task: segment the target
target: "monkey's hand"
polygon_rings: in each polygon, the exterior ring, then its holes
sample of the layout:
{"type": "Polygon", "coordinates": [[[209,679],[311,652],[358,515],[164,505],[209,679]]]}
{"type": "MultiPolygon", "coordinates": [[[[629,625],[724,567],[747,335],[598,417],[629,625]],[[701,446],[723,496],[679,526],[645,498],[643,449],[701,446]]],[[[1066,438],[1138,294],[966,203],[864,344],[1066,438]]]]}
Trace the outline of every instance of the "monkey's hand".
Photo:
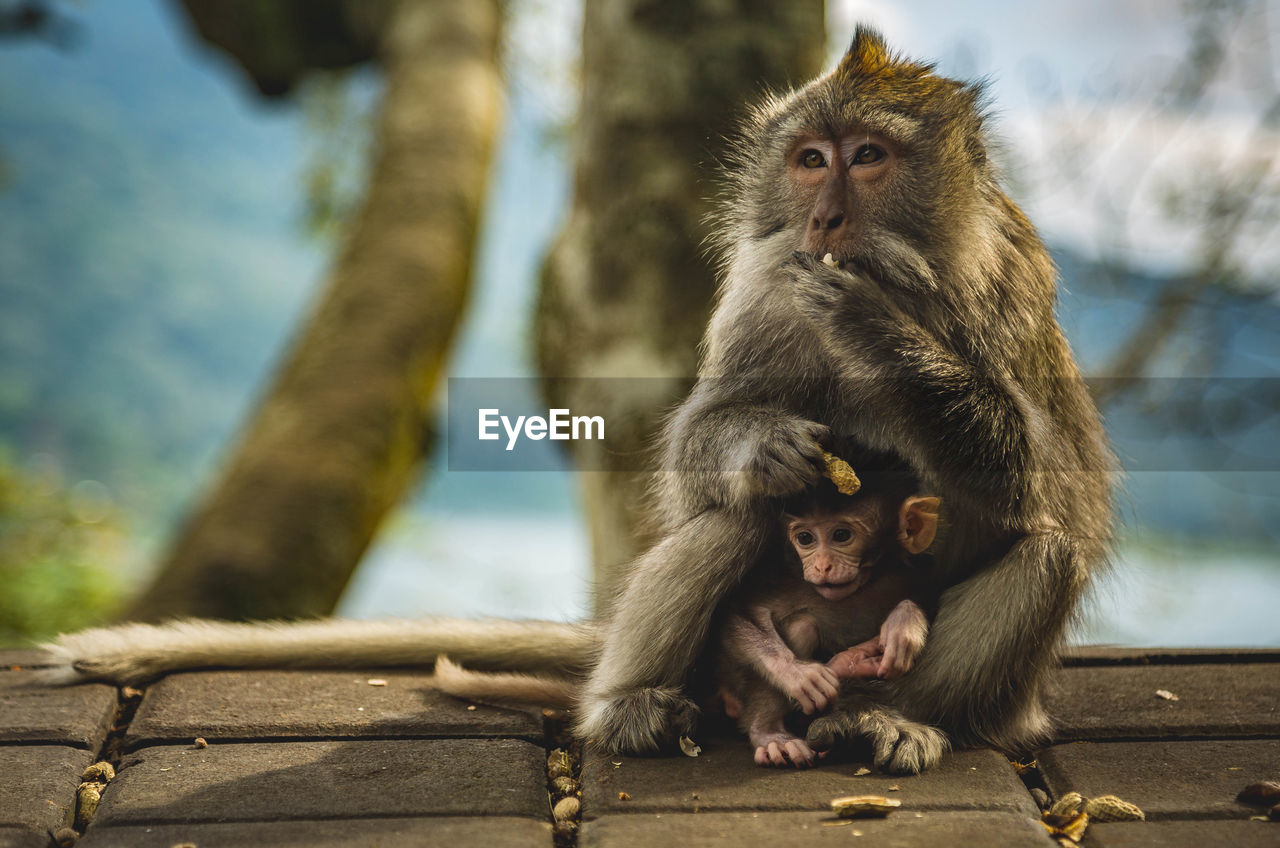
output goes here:
{"type": "Polygon", "coordinates": [[[693,733],[699,711],[696,705],[673,687],[635,689],[610,699],[583,698],[574,730],[577,735],[610,752],[645,753],[674,747],[679,738],[693,733]]]}
{"type": "Polygon", "coordinates": [[[796,253],[791,260],[783,265],[783,272],[800,311],[814,323],[846,325],[852,321],[862,330],[870,328],[877,318],[896,312],[888,295],[872,278],[855,270],[829,266],[810,254],[796,253]]]}
{"type": "Polygon", "coordinates": [[[736,495],[743,500],[761,496],[780,497],[794,494],[817,482],[825,468],[823,444],[830,439],[830,430],[824,425],[795,416],[778,415],[776,419],[756,432],[753,439],[747,439],[735,450],[731,461],[739,475],[736,495]]]}
{"type": "Polygon", "coordinates": [[[921,607],[909,599],[904,599],[890,612],[882,626],[878,640],[883,647],[883,655],[880,661],[878,677],[888,680],[898,679],[910,669],[916,657],[923,648],[928,630],[928,619],[921,607]]]}
{"type": "Polygon", "coordinates": [[[825,665],[840,679],[873,679],[879,677],[884,650],[881,638],[878,636],[836,654],[825,665]]]}
{"type": "Polygon", "coordinates": [[[839,679],[835,672],[822,663],[804,661],[797,661],[778,671],[778,682],[782,691],[798,704],[805,714],[812,714],[824,711],[837,697],[839,690],[839,679]]]}

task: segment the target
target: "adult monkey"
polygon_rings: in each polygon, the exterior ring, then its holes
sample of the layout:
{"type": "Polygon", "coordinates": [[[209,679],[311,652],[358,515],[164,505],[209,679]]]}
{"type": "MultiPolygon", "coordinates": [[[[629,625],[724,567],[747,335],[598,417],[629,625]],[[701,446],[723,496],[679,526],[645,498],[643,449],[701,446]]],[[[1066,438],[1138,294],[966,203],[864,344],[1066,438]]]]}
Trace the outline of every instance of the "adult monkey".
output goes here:
{"type": "Polygon", "coordinates": [[[599,628],[512,622],[321,622],[281,625],[188,622],[159,627],[136,625],[71,635],[54,646],[64,677],[137,680],[180,668],[348,665],[429,662],[440,652],[474,668],[572,672],[594,659],[578,719],[577,732],[610,749],[650,750],[689,730],[697,711],[681,691],[719,601],[772,545],[780,499],[816,480],[820,440],[849,441],[904,458],[927,490],[947,502],[952,530],[934,549],[948,583],[925,648],[910,673],[871,697],[853,697],[811,726],[809,739],[819,749],[851,733],[871,737],[879,764],[893,771],[917,771],[937,761],[945,741],[939,732],[901,732],[922,722],[938,725],[958,743],[1015,749],[1036,741],[1048,728],[1040,691],[1060,637],[1092,570],[1103,563],[1111,531],[1111,458],[1096,412],[1054,318],[1055,272],[1036,231],[1000,189],[987,156],[978,88],[935,76],[929,67],[892,57],[877,33],[860,28],[839,67],[804,88],[758,107],[743,131],[720,224],[725,281],[707,334],[701,381],[668,423],[660,498],[664,539],[638,561],[611,614],[599,628]]]}
{"type": "Polygon", "coordinates": [[[898,733],[914,720],[940,726],[958,742],[1015,749],[1037,740],[1048,729],[1040,692],[1060,638],[1093,569],[1103,565],[1111,532],[1111,456],[1094,406],[1054,317],[1056,272],[1032,225],[1000,189],[987,154],[980,90],[891,55],[877,33],[861,27],[837,69],[786,97],[769,99],[749,117],[739,141],[719,230],[725,279],[706,337],[699,382],[664,433],[663,540],[637,562],[605,626],[601,653],[585,690],[576,730],[608,748],[644,751],[690,729],[696,710],[681,692],[685,674],[701,647],[715,605],[768,546],[775,501],[815,481],[822,442],[836,437],[900,456],[949,507],[953,530],[935,552],[948,584],[926,647],[912,671],[875,699],[857,698],[812,725],[809,740],[824,748],[844,734],[870,735],[880,764],[902,772],[927,767],[941,755],[940,739],[898,733]]]}

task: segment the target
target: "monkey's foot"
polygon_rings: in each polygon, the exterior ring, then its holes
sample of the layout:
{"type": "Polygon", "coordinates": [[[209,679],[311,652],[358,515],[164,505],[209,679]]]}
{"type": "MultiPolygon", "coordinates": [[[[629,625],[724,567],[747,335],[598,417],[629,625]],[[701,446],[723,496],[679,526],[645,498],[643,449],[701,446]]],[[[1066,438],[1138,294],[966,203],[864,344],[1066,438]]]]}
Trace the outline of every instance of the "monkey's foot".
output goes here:
{"type": "Polygon", "coordinates": [[[838,742],[854,737],[865,737],[873,747],[875,765],[888,774],[916,774],[936,765],[949,747],[949,742],[945,734],[931,726],[912,721],[893,711],[877,707],[872,707],[857,711],[837,712],[816,719],[809,727],[806,740],[817,750],[824,751],[835,747],[838,742]]]}
{"type": "Polygon", "coordinates": [[[752,742],[756,744],[755,761],[758,765],[765,767],[792,767],[800,769],[812,768],[822,755],[814,751],[804,740],[787,733],[779,733],[766,736],[752,736],[752,742]]]}
{"type": "Polygon", "coordinates": [[[673,745],[682,736],[690,735],[693,731],[699,711],[697,706],[675,687],[635,689],[613,698],[585,697],[580,705],[575,727],[576,735],[612,752],[640,753],[656,751],[673,745]]]}

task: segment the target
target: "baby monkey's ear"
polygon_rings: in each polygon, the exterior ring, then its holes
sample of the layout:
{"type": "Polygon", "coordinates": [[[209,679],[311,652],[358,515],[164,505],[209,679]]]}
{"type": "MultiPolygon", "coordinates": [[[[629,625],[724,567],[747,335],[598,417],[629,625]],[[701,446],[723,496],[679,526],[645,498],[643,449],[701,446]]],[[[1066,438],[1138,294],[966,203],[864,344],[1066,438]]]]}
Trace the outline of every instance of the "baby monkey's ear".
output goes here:
{"type": "Polygon", "coordinates": [[[899,526],[898,541],[909,554],[918,554],[927,549],[934,539],[937,530],[941,498],[930,496],[917,497],[913,495],[904,501],[899,511],[899,526]]]}

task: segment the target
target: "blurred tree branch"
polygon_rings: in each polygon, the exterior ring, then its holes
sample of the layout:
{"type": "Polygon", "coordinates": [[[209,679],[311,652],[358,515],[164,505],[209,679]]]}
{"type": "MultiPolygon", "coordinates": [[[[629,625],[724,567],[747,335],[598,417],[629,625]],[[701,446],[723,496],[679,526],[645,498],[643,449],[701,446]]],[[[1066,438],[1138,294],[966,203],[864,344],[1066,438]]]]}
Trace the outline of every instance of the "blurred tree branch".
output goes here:
{"type": "Polygon", "coordinates": [[[160,574],[127,614],[146,621],[178,616],[269,618],[329,613],[383,518],[401,498],[431,442],[432,401],[454,332],[468,296],[474,239],[500,119],[501,91],[498,63],[502,10],[500,1],[402,0],[396,2],[348,0],[184,0],[201,34],[233,56],[263,94],[282,95],[310,71],[375,58],[387,74],[369,183],[322,295],[224,467],[223,473],[171,545],[160,574]]]}
{"type": "MultiPolygon", "coordinates": [[[[1132,389],[1159,356],[1167,341],[1177,332],[1188,314],[1210,287],[1241,289],[1243,271],[1234,261],[1247,225],[1259,220],[1261,211],[1277,197],[1275,141],[1280,124],[1280,93],[1273,70],[1264,62],[1252,69],[1243,87],[1264,102],[1250,133],[1243,141],[1245,150],[1259,152],[1233,170],[1221,168],[1217,162],[1205,162],[1208,172],[1195,174],[1198,191],[1172,184],[1165,186],[1165,212],[1170,218],[1198,225],[1194,265],[1189,272],[1170,279],[1157,296],[1142,321],[1103,369],[1108,379],[1098,382],[1095,392],[1101,402],[1132,389]]],[[[1222,77],[1230,40],[1249,14],[1265,15],[1267,10],[1245,0],[1203,0],[1191,6],[1192,22],[1189,52],[1165,93],[1163,111],[1182,116],[1184,125],[1206,108],[1211,87],[1222,77]]],[[[1271,54],[1267,27],[1252,30],[1263,40],[1264,54],[1271,54]]]]}
{"type": "Polygon", "coordinates": [[[641,470],[663,414],[686,394],[697,366],[697,345],[705,327],[715,286],[715,271],[704,249],[717,174],[716,163],[743,109],[766,88],[785,88],[816,75],[824,58],[825,31],[822,0],[764,4],[746,0],[602,0],[585,4],[582,100],[578,115],[574,193],[570,217],[546,263],[536,321],[537,357],[552,407],[589,409],[611,423],[610,445],[623,445],[621,452],[604,453],[596,441],[571,442],[591,536],[594,572],[601,597],[607,597],[621,567],[646,544],[641,515],[648,475],[641,470]]]}
{"type": "MultiPolygon", "coordinates": [[[[1187,48],[1152,95],[1143,98],[1139,87],[1127,82],[1115,83],[1114,95],[1122,108],[1077,116],[1074,126],[1064,121],[1065,132],[1051,159],[1059,168],[1057,179],[1085,198],[1096,221],[1094,229],[1105,275],[1117,286],[1116,294],[1145,297],[1144,313],[1097,371],[1103,378],[1092,385],[1100,402],[1109,403],[1134,390],[1161,365],[1163,355],[1197,312],[1210,307],[1209,294],[1220,291],[1238,299],[1265,298],[1276,290],[1276,205],[1280,197],[1280,175],[1276,155],[1280,130],[1280,92],[1267,17],[1273,11],[1260,0],[1194,0],[1185,4],[1188,27],[1187,48]],[[1162,228],[1173,228],[1185,236],[1174,257],[1178,266],[1150,295],[1128,286],[1134,267],[1131,252],[1139,242],[1134,232],[1153,208],[1162,228]],[[1121,156],[1125,145],[1146,131],[1159,141],[1143,150],[1143,160],[1100,168],[1105,151],[1121,156]],[[1102,178],[1081,179],[1091,173],[1102,173],[1102,178]],[[1226,129],[1241,125],[1238,134],[1226,129]]],[[[1198,352],[1204,369],[1222,353],[1204,344],[1198,352]]]]}

